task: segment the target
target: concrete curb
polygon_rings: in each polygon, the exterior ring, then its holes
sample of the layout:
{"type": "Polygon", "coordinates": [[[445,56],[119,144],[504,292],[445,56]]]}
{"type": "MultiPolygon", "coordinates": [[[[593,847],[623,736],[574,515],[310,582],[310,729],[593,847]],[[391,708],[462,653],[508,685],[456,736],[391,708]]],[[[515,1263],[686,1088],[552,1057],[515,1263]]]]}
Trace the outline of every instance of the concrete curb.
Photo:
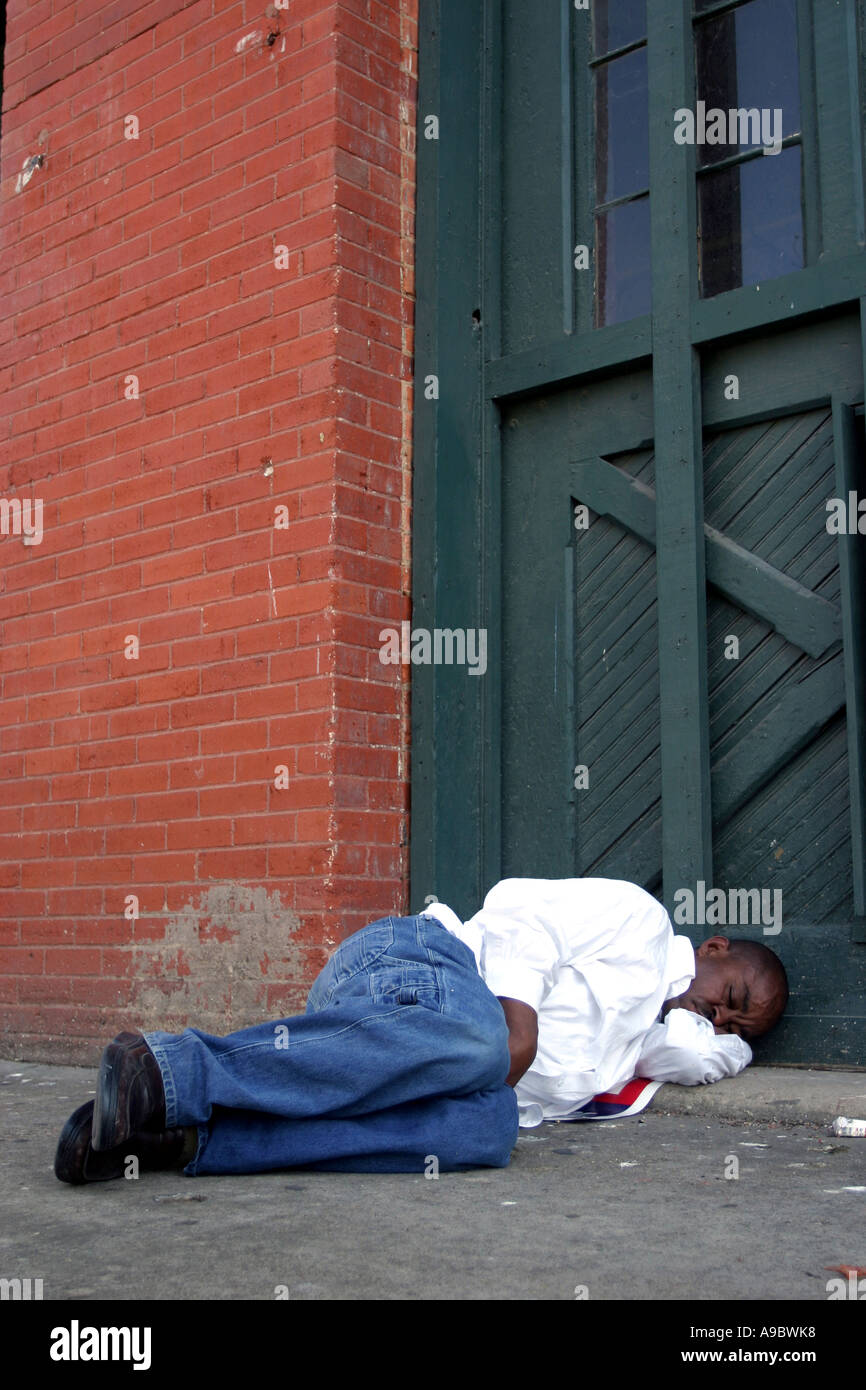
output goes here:
{"type": "Polygon", "coordinates": [[[659,1090],[651,1103],[651,1107],[657,1114],[692,1115],[727,1121],[828,1126],[838,1116],[866,1119],[866,1071],[820,1071],[775,1067],[750,1067],[738,1076],[709,1085],[690,1087],[666,1084],[659,1090]]]}
{"type": "MultiPolygon", "coordinates": [[[[755,1122],[776,1124],[829,1126],[838,1115],[866,1119],[866,1071],[817,1071],[792,1068],[751,1066],[738,1076],[709,1085],[688,1087],[665,1083],[649,1104],[653,1113],[683,1116],[689,1115],[739,1123],[755,1122]]],[[[23,1072],[34,1085],[64,1083],[71,1096],[79,1095],[78,1103],[92,1093],[97,1069],[0,1059],[0,1083],[12,1074],[23,1072]]],[[[866,1156],[865,1138],[861,1143],[866,1156]]]]}

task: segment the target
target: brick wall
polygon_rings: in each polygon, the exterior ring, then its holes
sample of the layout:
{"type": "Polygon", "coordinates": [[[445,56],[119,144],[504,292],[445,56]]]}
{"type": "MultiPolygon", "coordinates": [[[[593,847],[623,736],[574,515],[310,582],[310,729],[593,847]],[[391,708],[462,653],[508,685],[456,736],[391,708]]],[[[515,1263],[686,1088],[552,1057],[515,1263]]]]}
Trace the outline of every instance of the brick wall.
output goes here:
{"type": "Polygon", "coordinates": [[[415,93],[417,0],[291,0],[287,11],[258,0],[115,0],[9,0],[4,90],[0,240],[0,498],[5,506],[0,544],[0,1050],[8,1056],[93,1061],[108,1035],[125,1026],[201,1026],[220,1033],[301,1007],[307,985],[338,939],[376,916],[405,909],[407,814],[407,670],[380,664],[378,631],[408,616],[415,93]],[[40,153],[45,161],[16,192],[25,159],[40,153]]]}

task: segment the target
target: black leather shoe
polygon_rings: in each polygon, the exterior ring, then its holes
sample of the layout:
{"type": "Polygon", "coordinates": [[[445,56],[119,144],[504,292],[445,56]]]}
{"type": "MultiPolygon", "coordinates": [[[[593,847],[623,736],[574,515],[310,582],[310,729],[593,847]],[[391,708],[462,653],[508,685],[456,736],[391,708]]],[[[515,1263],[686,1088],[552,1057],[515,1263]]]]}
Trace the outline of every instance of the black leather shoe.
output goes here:
{"type": "Polygon", "coordinates": [[[92,1147],[96,1152],[106,1152],[126,1142],[133,1133],[143,1129],[165,1129],[165,1097],[161,1074],[157,1061],[140,1033],[125,1032],[120,1034],[106,1048],[103,1054],[98,1075],[93,1120],[92,1147]]]}
{"type": "Polygon", "coordinates": [[[75,1185],[112,1180],[122,1177],[128,1170],[128,1159],[134,1156],[142,1170],[159,1170],[182,1166],[189,1159],[184,1156],[185,1134],[182,1128],[155,1133],[142,1132],[131,1135],[128,1141],[117,1148],[97,1153],[91,1144],[94,1101],[89,1101],[75,1110],[66,1122],[60,1136],[54,1160],[55,1175],[61,1181],[75,1185]]]}

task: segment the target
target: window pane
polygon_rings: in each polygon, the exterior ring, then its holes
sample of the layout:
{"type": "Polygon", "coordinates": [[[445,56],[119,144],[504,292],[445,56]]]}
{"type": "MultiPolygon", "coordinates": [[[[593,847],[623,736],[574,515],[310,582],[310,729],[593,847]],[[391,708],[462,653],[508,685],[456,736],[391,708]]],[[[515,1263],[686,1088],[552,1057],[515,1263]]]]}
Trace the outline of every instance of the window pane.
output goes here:
{"type": "Polygon", "coordinates": [[[597,327],[617,323],[651,312],[650,233],[649,196],[632,201],[596,216],[596,315],[597,327]]]}
{"type": "Polygon", "coordinates": [[[698,146],[698,161],[705,166],[737,152],[800,131],[800,104],[796,8],[796,0],[752,0],[747,5],[696,25],[697,97],[706,104],[707,113],[715,109],[724,113],[724,122],[707,121],[707,143],[698,146]],[[763,113],[759,119],[729,118],[728,113],[737,110],[763,113]],[[722,143],[708,143],[721,135],[722,143]]]}
{"type": "Polygon", "coordinates": [[[598,56],[646,37],[646,0],[594,0],[593,11],[594,54],[598,56]]]}
{"type": "Polygon", "coordinates": [[[595,71],[596,165],[596,203],[600,204],[647,188],[649,183],[648,107],[646,48],[642,48],[604,65],[595,71]]]}
{"type": "Polygon", "coordinates": [[[742,285],[752,285],[801,269],[804,265],[801,196],[801,149],[796,145],[776,156],[755,158],[740,165],[704,175],[698,179],[700,235],[701,293],[705,298],[742,285]]]}

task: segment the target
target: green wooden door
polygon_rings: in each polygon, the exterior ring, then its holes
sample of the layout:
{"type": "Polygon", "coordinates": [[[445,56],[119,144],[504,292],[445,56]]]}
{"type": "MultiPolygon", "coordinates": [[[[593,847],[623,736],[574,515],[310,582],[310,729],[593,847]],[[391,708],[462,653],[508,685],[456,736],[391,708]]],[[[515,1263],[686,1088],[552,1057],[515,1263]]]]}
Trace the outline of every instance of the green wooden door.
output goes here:
{"type": "Polygon", "coordinates": [[[694,941],[721,930],[764,938],[786,960],[795,993],[785,1021],[762,1050],[764,1060],[865,1064],[866,910],[864,795],[866,748],[866,535],[828,525],[833,499],[866,498],[863,412],[864,306],[862,5],[814,6],[801,0],[659,0],[582,8],[562,0],[454,5],[441,0],[422,45],[422,111],[440,114],[439,140],[420,140],[418,381],[435,378],[438,394],[416,403],[416,625],[488,628],[489,668],[482,682],[442,667],[414,670],[412,897],[416,906],[432,893],[468,914],[497,877],[590,874],[628,878],[655,892],[694,941]],[[763,91],[770,114],[780,102],[775,155],[738,143],[708,150],[677,141],[674,130],[702,95],[744,106],[763,91]],[[754,53],[762,32],[773,32],[775,57],[754,53]],[[715,890],[715,918],[699,906],[715,890]]]}

